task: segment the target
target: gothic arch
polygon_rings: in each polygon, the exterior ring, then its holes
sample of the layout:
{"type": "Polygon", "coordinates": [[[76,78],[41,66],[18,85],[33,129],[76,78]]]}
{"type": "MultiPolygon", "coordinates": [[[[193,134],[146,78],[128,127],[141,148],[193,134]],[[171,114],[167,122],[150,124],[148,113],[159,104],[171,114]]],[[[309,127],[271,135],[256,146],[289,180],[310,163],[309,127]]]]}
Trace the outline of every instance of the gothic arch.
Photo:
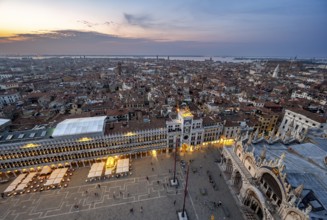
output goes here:
{"type": "Polygon", "coordinates": [[[246,154],[244,157],[244,162],[247,161],[251,164],[254,165],[255,165],[255,160],[252,155],[246,154]]]}
{"type": "Polygon", "coordinates": [[[251,185],[245,191],[245,196],[243,200],[243,204],[251,209],[259,218],[260,219],[266,219],[267,215],[266,213],[267,211],[265,203],[265,199],[261,192],[258,189],[251,185]]]}
{"type": "Polygon", "coordinates": [[[232,173],[234,168],[233,167],[233,163],[231,159],[229,158],[227,158],[226,161],[226,170],[224,170],[228,173],[232,173]]]}
{"type": "Polygon", "coordinates": [[[238,169],[234,169],[231,177],[232,182],[235,187],[236,187],[237,191],[238,191],[242,188],[243,184],[243,178],[241,174],[238,169]]]}
{"type": "MultiPolygon", "coordinates": [[[[279,197],[280,201],[286,201],[287,197],[287,192],[286,192],[284,184],[280,176],[279,175],[279,170],[277,174],[273,173],[270,169],[263,167],[262,167],[258,170],[257,175],[257,177],[260,181],[263,180],[268,184],[273,192],[274,193],[279,197]]],[[[269,192],[267,196],[269,197],[269,192]]]]}
{"type": "Polygon", "coordinates": [[[245,154],[243,158],[244,158],[243,162],[244,166],[250,173],[253,178],[256,174],[257,167],[256,165],[256,161],[252,154],[246,153],[248,154],[245,154]]]}
{"type": "Polygon", "coordinates": [[[241,161],[243,159],[241,159],[243,155],[243,147],[241,145],[237,144],[237,145],[234,149],[234,151],[238,158],[240,158],[241,161]]]}

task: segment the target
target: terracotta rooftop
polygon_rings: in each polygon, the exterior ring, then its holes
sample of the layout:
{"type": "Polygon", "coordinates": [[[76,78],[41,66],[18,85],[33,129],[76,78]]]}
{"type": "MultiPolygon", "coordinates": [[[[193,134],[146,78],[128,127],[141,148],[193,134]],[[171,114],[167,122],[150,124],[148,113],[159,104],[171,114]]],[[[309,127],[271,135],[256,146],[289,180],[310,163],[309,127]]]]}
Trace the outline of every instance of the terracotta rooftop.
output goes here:
{"type": "Polygon", "coordinates": [[[321,116],[311,112],[298,108],[289,108],[286,110],[289,110],[296,113],[301,114],[307,117],[308,118],[309,118],[320,123],[326,123],[327,119],[321,116]]]}
{"type": "Polygon", "coordinates": [[[112,124],[114,125],[112,129],[110,127],[110,123],[108,123],[106,124],[105,133],[106,135],[110,134],[119,133],[124,133],[136,131],[153,129],[162,128],[166,128],[166,123],[165,119],[150,118],[150,122],[145,122],[142,120],[135,120],[126,122],[122,122],[114,123],[112,124]]]}

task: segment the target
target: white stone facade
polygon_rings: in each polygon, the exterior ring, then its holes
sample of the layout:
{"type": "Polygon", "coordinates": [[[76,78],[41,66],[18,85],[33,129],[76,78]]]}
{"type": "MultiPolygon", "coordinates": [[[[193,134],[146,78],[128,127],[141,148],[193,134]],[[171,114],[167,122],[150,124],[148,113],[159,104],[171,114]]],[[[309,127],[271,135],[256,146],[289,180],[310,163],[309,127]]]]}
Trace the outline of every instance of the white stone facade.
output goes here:
{"type": "Polygon", "coordinates": [[[181,146],[182,144],[186,144],[190,146],[196,147],[201,145],[206,142],[214,141],[219,139],[222,133],[223,128],[221,124],[217,123],[212,124],[204,126],[202,118],[194,119],[194,116],[187,110],[180,110],[178,113],[178,118],[174,120],[166,121],[168,133],[167,138],[167,143],[170,148],[174,148],[177,144],[177,146],[181,146]]]}
{"type": "Polygon", "coordinates": [[[304,137],[310,127],[311,128],[327,129],[326,122],[324,123],[316,120],[318,119],[313,119],[306,116],[295,111],[289,110],[285,110],[285,114],[279,128],[279,135],[280,137],[284,137],[288,133],[296,138],[296,139],[300,140],[304,137]]]}
{"type": "Polygon", "coordinates": [[[284,219],[291,220],[291,219],[304,220],[309,219],[310,206],[303,211],[297,208],[295,204],[296,194],[286,180],[286,175],[283,171],[285,167],[283,163],[284,155],[280,156],[279,160],[270,161],[266,161],[264,157],[257,159],[254,156],[253,152],[248,152],[245,150],[241,141],[239,141],[231,148],[224,148],[222,154],[221,167],[226,174],[228,181],[236,190],[237,195],[242,205],[242,209],[253,214],[257,219],[270,220],[284,219]]]}
{"type": "Polygon", "coordinates": [[[17,102],[21,97],[19,93],[7,93],[9,94],[2,93],[4,94],[0,94],[0,103],[3,105],[12,104],[17,102]]]}

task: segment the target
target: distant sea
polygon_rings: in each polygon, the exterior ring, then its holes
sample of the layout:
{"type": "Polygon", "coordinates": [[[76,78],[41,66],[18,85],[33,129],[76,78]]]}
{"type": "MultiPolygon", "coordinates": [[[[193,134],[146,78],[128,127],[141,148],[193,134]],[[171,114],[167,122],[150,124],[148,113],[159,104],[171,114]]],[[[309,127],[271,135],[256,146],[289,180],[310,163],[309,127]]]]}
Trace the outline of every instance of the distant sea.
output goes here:
{"type": "MultiPolygon", "coordinates": [[[[270,60],[294,60],[294,58],[286,57],[244,57],[222,56],[177,56],[161,55],[157,58],[168,60],[174,60],[197,61],[203,61],[208,60],[224,62],[242,63],[247,63],[255,61],[270,60]]],[[[118,59],[156,59],[158,56],[150,55],[94,55],[47,55],[33,56],[35,55],[27,56],[1,56],[0,54],[0,58],[17,59],[33,59],[37,60],[38,59],[61,58],[71,58],[75,59],[82,58],[97,58],[118,59]]],[[[321,58],[315,59],[309,58],[303,59],[305,58],[301,58],[297,60],[306,60],[322,62],[327,62],[326,58],[321,58]]]]}
{"type": "MultiPolygon", "coordinates": [[[[34,60],[40,59],[61,58],[76,58],[74,59],[81,58],[98,58],[119,59],[155,59],[158,57],[156,56],[150,56],[134,55],[136,56],[130,55],[123,56],[121,55],[87,55],[83,56],[75,55],[44,55],[42,56],[0,56],[0,58],[17,59],[36,59],[34,60]]],[[[242,58],[232,57],[212,56],[167,56],[158,56],[159,59],[163,59],[168,60],[168,57],[169,57],[169,60],[175,60],[196,61],[203,61],[208,60],[224,62],[251,62],[257,59],[252,58],[242,58]]]]}

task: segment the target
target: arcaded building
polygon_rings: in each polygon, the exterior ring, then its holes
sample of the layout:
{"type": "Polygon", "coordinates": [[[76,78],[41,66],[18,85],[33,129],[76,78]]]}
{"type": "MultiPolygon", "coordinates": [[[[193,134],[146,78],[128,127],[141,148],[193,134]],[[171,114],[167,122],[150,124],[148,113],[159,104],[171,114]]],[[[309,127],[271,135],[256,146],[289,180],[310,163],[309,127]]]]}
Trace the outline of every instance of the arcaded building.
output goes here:
{"type": "MultiPolygon", "coordinates": [[[[186,146],[188,148],[195,148],[200,147],[204,144],[218,141],[222,131],[222,125],[209,118],[195,118],[189,110],[180,110],[176,118],[167,120],[163,118],[144,119],[135,121],[127,121],[116,123],[107,122],[106,117],[99,117],[72,119],[68,119],[58,124],[51,136],[47,133],[48,131],[43,131],[42,135],[48,134],[42,139],[25,138],[15,141],[6,141],[1,143],[0,160],[0,171],[9,175],[14,175],[25,170],[33,170],[40,169],[45,165],[49,165],[54,167],[61,166],[87,166],[96,161],[105,160],[108,156],[141,157],[146,155],[154,150],[161,152],[167,152],[171,151],[176,147],[186,146]]],[[[23,137],[30,137],[32,133],[23,137]]]]}

